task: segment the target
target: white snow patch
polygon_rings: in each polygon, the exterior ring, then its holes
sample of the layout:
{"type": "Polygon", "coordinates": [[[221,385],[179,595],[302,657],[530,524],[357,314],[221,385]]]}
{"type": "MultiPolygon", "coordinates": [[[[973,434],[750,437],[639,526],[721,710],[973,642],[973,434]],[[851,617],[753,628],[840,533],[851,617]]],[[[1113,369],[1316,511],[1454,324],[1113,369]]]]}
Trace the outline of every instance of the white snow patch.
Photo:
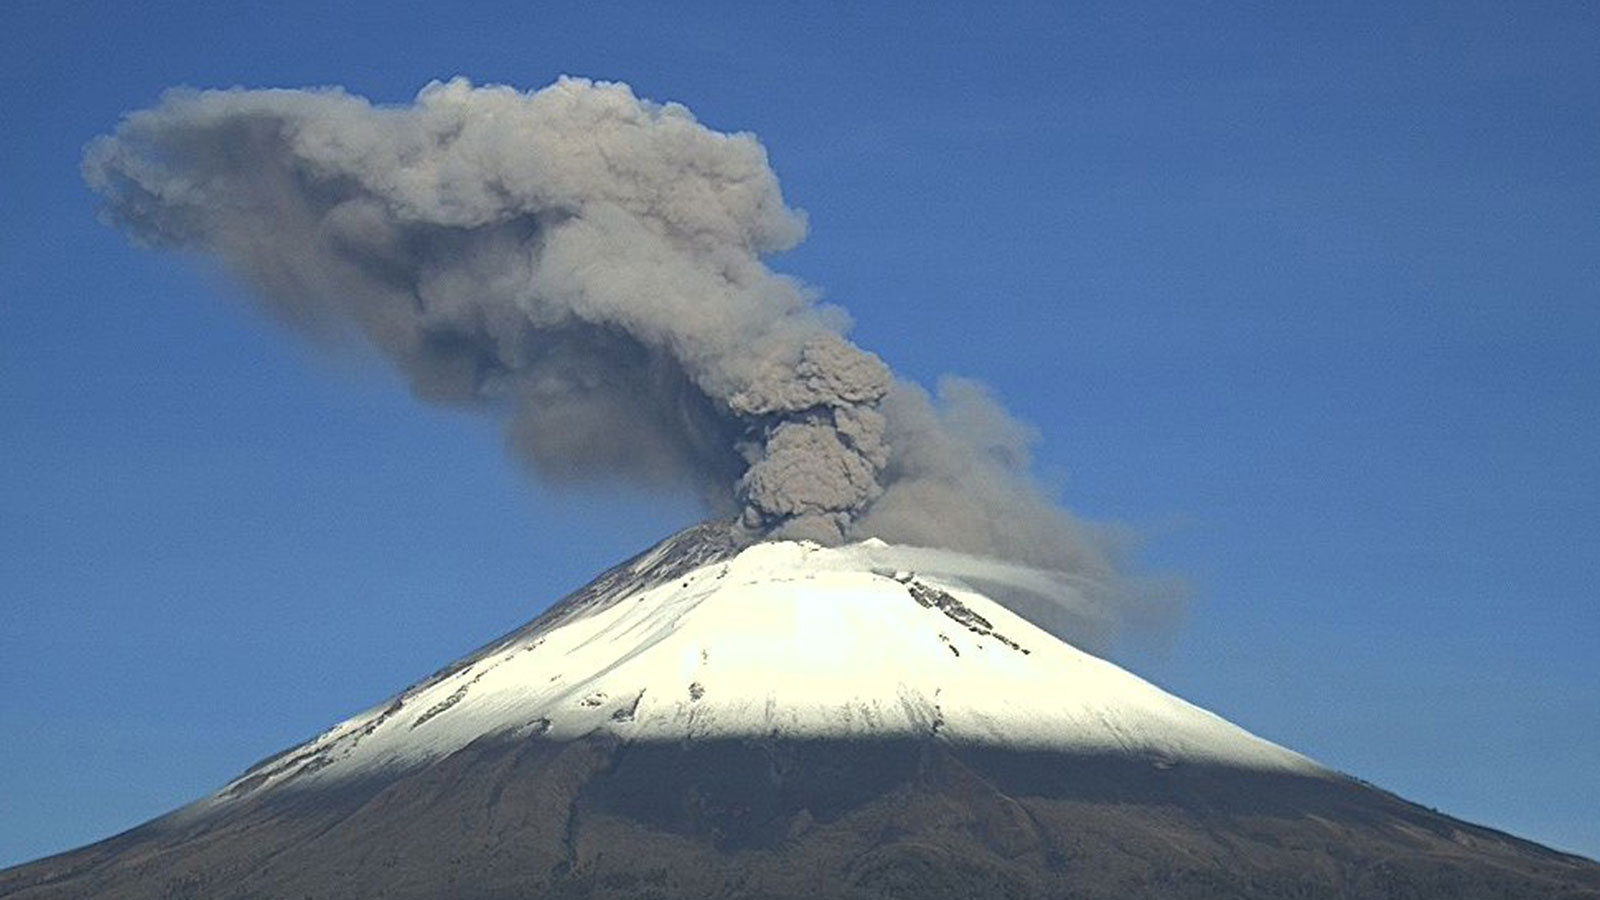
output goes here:
{"type": "Polygon", "coordinates": [[[1324,775],[1312,761],[1262,739],[1107,662],[1064,643],[957,580],[959,576],[1023,585],[1046,575],[974,557],[868,543],[830,549],[805,542],[764,542],[653,587],[625,590],[550,628],[524,631],[239,777],[214,798],[214,802],[277,785],[308,785],[437,760],[490,733],[563,740],[606,732],[626,740],[797,738],[871,739],[917,737],[1028,749],[1133,754],[1161,762],[1188,761],[1324,775]]]}

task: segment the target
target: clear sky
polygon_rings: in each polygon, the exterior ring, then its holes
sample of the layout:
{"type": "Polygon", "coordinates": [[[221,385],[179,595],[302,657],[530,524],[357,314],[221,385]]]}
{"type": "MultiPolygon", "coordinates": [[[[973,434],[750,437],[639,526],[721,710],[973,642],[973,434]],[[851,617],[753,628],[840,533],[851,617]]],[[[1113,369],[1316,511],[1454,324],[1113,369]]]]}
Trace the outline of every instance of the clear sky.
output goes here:
{"type": "Polygon", "coordinates": [[[257,759],[308,737],[534,615],[567,589],[697,516],[687,497],[540,488],[504,459],[493,423],[420,405],[372,360],[306,345],[251,308],[222,276],[192,261],[138,250],[95,220],[95,201],[76,174],[82,144],[169,87],[340,85],[383,102],[405,102],[430,80],[454,75],[536,89],[564,73],[628,82],[644,97],[683,102],[712,127],[758,133],[792,203],[811,215],[808,242],[775,261],[854,313],[856,340],[924,383],[947,371],[982,378],[1042,434],[1038,458],[1072,509],[1140,535],[1139,570],[1183,576],[1191,591],[1184,621],[1166,640],[1127,644],[1113,655],[1140,674],[1261,734],[1429,806],[1596,858],[1600,848],[1600,6],[1576,3],[618,4],[20,3],[0,30],[0,765],[0,866],[100,839],[208,792],[257,759]]]}

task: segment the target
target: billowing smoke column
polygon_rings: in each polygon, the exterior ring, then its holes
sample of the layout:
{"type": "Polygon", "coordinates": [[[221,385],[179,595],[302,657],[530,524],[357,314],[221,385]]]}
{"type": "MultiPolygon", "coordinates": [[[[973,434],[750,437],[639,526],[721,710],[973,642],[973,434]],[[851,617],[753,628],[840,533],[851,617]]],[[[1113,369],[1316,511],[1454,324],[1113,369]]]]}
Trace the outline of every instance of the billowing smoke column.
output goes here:
{"type": "Polygon", "coordinates": [[[625,85],[565,79],[533,93],[456,81],[428,86],[409,107],[381,107],[337,90],[175,91],[88,146],[84,175],[105,200],[105,215],[146,244],[213,253],[280,315],[308,330],[355,328],[403,372],[417,395],[432,402],[479,405],[508,412],[510,443],[543,477],[560,480],[625,477],[646,483],[690,483],[719,514],[735,514],[752,536],[804,537],[829,542],[868,536],[1002,557],[1070,574],[1075,583],[1113,588],[1112,570],[1099,544],[1036,489],[1028,475],[1030,434],[971,383],[949,379],[935,397],[893,377],[878,358],[847,341],[844,312],[815,303],[802,285],[765,267],[762,256],[794,246],[804,236],[804,218],[785,204],[763,148],[753,136],[710,131],[681,106],[638,100],[625,85]]]}

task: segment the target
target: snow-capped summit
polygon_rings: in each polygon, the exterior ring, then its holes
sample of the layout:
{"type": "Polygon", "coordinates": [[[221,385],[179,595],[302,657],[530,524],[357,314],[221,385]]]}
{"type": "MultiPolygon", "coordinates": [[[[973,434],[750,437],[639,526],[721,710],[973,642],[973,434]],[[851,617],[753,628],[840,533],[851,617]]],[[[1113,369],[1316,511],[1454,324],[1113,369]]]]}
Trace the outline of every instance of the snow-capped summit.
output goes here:
{"type": "Polygon", "coordinates": [[[1276,747],[1030,625],[976,588],[996,583],[1016,590],[1041,576],[991,561],[869,542],[830,549],[804,542],[737,543],[725,525],[694,527],[604,574],[527,625],[318,737],[255,766],[215,795],[102,842],[0,873],[0,896],[9,900],[439,900],[767,898],[771,900],[1040,900],[1068,896],[1093,900],[1318,897],[1600,900],[1600,866],[1422,808],[1276,747]]]}
{"type": "Polygon", "coordinates": [[[903,554],[877,540],[835,548],[789,541],[737,546],[722,525],[705,525],[687,530],[601,576],[539,618],[385,702],[250,770],[219,793],[219,802],[279,787],[304,786],[440,759],[487,735],[566,740],[607,733],[627,742],[757,738],[860,740],[917,738],[1024,749],[1138,756],[1158,764],[1204,762],[1302,774],[1322,772],[1316,765],[1058,639],[958,580],[894,566],[908,557],[937,561],[938,553],[903,554]]]}

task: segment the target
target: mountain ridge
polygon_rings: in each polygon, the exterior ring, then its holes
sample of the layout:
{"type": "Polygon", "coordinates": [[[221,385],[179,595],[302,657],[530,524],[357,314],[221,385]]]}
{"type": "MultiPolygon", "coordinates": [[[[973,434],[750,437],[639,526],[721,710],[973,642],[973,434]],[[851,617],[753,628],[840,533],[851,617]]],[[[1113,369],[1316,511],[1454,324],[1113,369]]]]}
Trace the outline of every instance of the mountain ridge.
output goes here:
{"type": "Polygon", "coordinates": [[[968,898],[1413,900],[1419,898],[1600,900],[1600,864],[1423,808],[1277,746],[1045,633],[963,581],[1024,577],[998,563],[869,542],[832,548],[804,542],[746,542],[716,523],[688,529],[602,574],[531,621],[310,740],[257,763],[213,795],[92,846],[0,871],[0,896],[12,900],[466,900],[740,898],[968,898]]]}
{"type": "MultiPolygon", "coordinates": [[[[258,763],[218,793],[222,802],[268,787],[347,776],[366,767],[403,768],[440,757],[492,732],[569,740],[602,730],[630,740],[778,737],[866,739],[933,735],[945,740],[1093,752],[1127,752],[1160,760],[1205,760],[1316,773],[1321,768],[1059,640],[957,580],[893,567],[906,556],[878,541],[830,548],[807,542],[773,541],[742,545],[716,524],[687,529],[605,573],[531,621],[302,745],[258,763]]],[[[998,564],[918,550],[913,559],[965,570],[998,564]]]]}

